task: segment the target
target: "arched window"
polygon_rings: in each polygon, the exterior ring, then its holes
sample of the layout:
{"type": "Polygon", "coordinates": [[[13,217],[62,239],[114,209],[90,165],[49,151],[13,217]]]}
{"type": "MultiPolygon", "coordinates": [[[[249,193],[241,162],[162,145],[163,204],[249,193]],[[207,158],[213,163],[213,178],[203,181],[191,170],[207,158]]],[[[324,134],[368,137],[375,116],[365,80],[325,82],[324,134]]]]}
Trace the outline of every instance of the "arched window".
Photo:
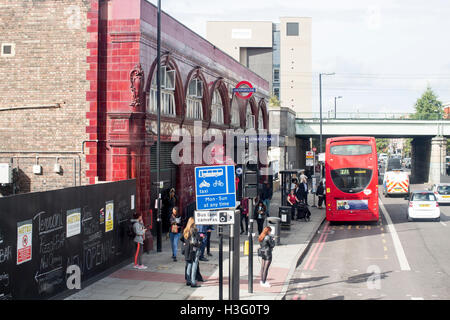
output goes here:
{"type": "Polygon", "coordinates": [[[259,109],[258,118],[258,129],[260,130],[264,129],[263,113],[263,109],[261,108],[259,109]]]}
{"type": "Polygon", "coordinates": [[[231,110],[231,124],[236,127],[240,127],[240,118],[239,107],[236,96],[232,101],[231,110]]]}
{"type": "Polygon", "coordinates": [[[255,116],[253,115],[251,105],[249,105],[247,106],[246,117],[246,128],[249,129],[254,129],[255,127],[255,116]]]}
{"type": "Polygon", "coordinates": [[[201,120],[203,119],[202,99],[203,97],[203,82],[197,78],[193,78],[189,83],[188,90],[188,94],[186,100],[187,109],[186,112],[186,117],[190,119],[201,120]]]}
{"type": "Polygon", "coordinates": [[[216,88],[213,93],[212,102],[211,106],[212,116],[211,121],[216,124],[224,124],[224,109],[219,91],[216,88]]]}
{"type": "MultiPolygon", "coordinates": [[[[175,94],[175,70],[171,70],[166,66],[162,66],[161,69],[161,114],[167,116],[176,116],[175,94]]],[[[152,113],[157,113],[157,88],[156,71],[155,71],[152,79],[150,91],[147,98],[147,112],[152,113]]]]}

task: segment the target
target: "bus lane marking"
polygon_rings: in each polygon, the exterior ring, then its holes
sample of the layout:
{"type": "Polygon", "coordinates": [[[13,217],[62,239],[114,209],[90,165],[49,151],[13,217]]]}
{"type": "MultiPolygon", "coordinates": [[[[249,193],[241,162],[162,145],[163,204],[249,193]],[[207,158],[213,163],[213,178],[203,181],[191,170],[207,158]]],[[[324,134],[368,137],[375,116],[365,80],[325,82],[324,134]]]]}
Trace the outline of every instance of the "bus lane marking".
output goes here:
{"type": "Polygon", "coordinates": [[[380,199],[379,200],[379,207],[381,210],[386,219],[387,224],[387,228],[392,238],[394,246],[400,266],[401,270],[406,271],[410,271],[411,269],[408,262],[404,251],[399,238],[396,230],[393,224],[390,216],[384,205],[380,199]]]}
{"type": "MultiPolygon", "coordinates": [[[[307,270],[309,265],[311,262],[317,250],[322,239],[327,235],[326,231],[328,230],[329,225],[329,221],[327,221],[323,232],[320,237],[317,243],[315,243],[313,250],[308,258],[306,263],[304,267],[304,270],[307,270]]],[[[312,271],[312,268],[311,269],[312,271]]]]}
{"type": "Polygon", "coordinates": [[[324,245],[329,234],[328,232],[327,232],[324,238],[323,237],[321,244],[320,242],[320,246],[315,256],[311,266],[311,269],[314,269],[316,263],[321,251],[322,251],[324,245]]]}
{"type": "MultiPolygon", "coordinates": [[[[307,270],[316,253],[317,250],[321,244],[323,239],[327,237],[328,237],[328,230],[330,223],[331,222],[327,221],[322,234],[317,242],[316,244],[315,242],[314,248],[307,260],[304,268],[303,269],[303,270],[307,270]]],[[[313,266],[310,267],[309,270],[313,270],[313,266]]]]}

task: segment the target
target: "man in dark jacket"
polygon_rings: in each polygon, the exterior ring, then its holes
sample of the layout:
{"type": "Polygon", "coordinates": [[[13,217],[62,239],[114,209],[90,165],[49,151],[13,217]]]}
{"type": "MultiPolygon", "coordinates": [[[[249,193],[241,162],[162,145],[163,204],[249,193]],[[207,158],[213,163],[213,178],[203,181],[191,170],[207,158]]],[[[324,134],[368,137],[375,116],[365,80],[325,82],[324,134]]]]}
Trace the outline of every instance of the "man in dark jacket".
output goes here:
{"type": "Polygon", "coordinates": [[[261,199],[266,207],[266,212],[267,216],[270,216],[270,202],[272,198],[273,194],[273,190],[269,182],[266,182],[263,187],[263,190],[261,199]]]}

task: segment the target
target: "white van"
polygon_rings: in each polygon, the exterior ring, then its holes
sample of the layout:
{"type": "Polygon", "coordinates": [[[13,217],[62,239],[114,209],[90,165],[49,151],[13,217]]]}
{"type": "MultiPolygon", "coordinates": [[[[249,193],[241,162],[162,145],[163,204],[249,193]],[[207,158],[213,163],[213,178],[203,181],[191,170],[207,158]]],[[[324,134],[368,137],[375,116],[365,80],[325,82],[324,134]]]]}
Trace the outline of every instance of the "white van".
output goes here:
{"type": "Polygon", "coordinates": [[[390,195],[394,195],[396,194],[403,195],[410,195],[410,184],[409,177],[408,173],[401,170],[393,170],[385,173],[383,183],[383,193],[386,198],[390,195]]]}

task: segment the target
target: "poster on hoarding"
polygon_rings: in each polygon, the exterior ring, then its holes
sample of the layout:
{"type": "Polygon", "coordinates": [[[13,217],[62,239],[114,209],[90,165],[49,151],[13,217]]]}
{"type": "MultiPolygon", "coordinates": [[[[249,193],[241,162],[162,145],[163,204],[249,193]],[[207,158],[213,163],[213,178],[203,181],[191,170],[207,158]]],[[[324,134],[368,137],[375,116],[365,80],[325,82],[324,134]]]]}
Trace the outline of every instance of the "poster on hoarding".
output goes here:
{"type": "Polygon", "coordinates": [[[17,223],[17,231],[18,229],[17,238],[17,265],[27,262],[32,260],[32,220],[27,220],[22,222],[17,223]]]}
{"type": "Polygon", "coordinates": [[[337,210],[368,210],[368,200],[336,200],[337,210]]]}
{"type": "Polygon", "coordinates": [[[81,210],[82,209],[78,208],[77,209],[69,210],[67,211],[66,224],[66,237],[68,238],[77,235],[81,233],[81,210]]]}
{"type": "Polygon", "coordinates": [[[114,202],[112,201],[108,201],[107,203],[106,201],[105,216],[105,232],[107,232],[112,231],[114,226],[113,222],[114,206],[114,202]]]}

